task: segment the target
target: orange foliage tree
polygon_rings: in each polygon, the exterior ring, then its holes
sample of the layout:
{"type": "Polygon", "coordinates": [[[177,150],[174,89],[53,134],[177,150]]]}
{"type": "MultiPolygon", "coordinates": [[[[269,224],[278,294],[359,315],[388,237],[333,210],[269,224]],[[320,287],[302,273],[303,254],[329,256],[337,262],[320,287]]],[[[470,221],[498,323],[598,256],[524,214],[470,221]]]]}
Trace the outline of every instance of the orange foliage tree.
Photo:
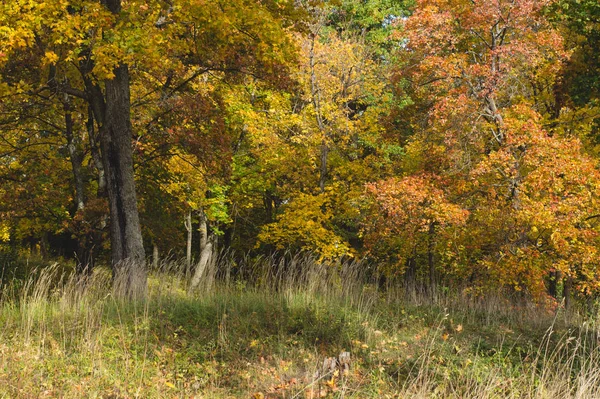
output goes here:
{"type": "Polygon", "coordinates": [[[452,239],[453,233],[457,227],[464,225],[468,216],[468,211],[449,201],[443,189],[439,188],[442,182],[434,175],[421,174],[398,178],[392,178],[367,185],[367,192],[371,198],[374,217],[368,219],[364,229],[366,246],[371,249],[371,255],[385,259],[387,265],[393,267],[392,272],[403,273],[408,287],[414,288],[417,271],[417,260],[420,255],[427,254],[429,287],[433,294],[436,284],[436,271],[435,254],[439,251],[438,244],[449,243],[452,239]]]}
{"type": "MultiPolygon", "coordinates": [[[[406,146],[405,170],[408,175],[418,175],[424,171],[438,178],[431,180],[448,201],[470,212],[468,218],[444,255],[449,275],[470,281],[477,289],[486,290],[502,287],[527,292],[538,298],[545,294],[547,280],[560,274],[575,281],[580,292],[597,291],[598,233],[595,223],[600,208],[597,200],[600,178],[594,161],[585,151],[578,137],[552,127],[546,104],[554,100],[552,91],[562,64],[570,55],[564,50],[561,36],[547,21],[543,11],[552,1],[515,0],[511,1],[422,0],[417,2],[414,14],[399,25],[396,35],[405,38],[396,80],[402,82],[415,99],[414,113],[409,113],[412,135],[406,146]]],[[[401,180],[380,188],[389,191],[404,189],[412,200],[432,193],[431,183],[420,182],[410,189],[401,180]]],[[[423,219],[432,220],[424,208],[424,217],[391,216],[408,231],[419,231],[423,219]]],[[[386,199],[377,196],[385,210],[386,199]]]]}

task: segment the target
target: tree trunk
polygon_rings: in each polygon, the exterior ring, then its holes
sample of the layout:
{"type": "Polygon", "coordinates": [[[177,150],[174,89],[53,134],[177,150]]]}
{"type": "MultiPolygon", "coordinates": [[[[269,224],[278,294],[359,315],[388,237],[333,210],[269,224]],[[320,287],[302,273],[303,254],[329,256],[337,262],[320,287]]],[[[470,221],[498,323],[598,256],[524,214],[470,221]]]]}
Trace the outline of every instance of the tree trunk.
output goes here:
{"type": "Polygon", "coordinates": [[[106,196],[106,181],[104,169],[104,165],[102,163],[102,158],[98,144],[94,127],[94,116],[91,104],[88,108],[88,118],[86,125],[93,163],[97,171],[97,185],[98,183],[97,196],[102,197],[106,196]]]}
{"type": "Polygon", "coordinates": [[[274,221],[275,205],[274,207],[273,195],[270,189],[268,189],[264,191],[263,198],[263,202],[266,215],[266,222],[270,223],[274,221]]]}
{"type": "Polygon", "coordinates": [[[40,255],[43,260],[47,260],[49,257],[49,249],[48,234],[47,232],[43,232],[41,233],[40,242],[40,255]]]}
{"type": "MultiPolygon", "coordinates": [[[[134,176],[132,146],[132,131],[130,111],[130,86],[128,65],[121,64],[113,70],[114,78],[104,80],[104,93],[101,86],[91,75],[93,64],[90,49],[81,52],[80,68],[85,87],[86,96],[91,112],[99,127],[99,135],[102,163],[102,168],[98,168],[99,176],[99,192],[104,182],[109,205],[110,225],[111,257],[115,293],[132,298],[142,298],[146,296],[147,274],[141,228],[138,211],[134,176]]],[[[100,0],[101,5],[117,16],[121,10],[121,0],[100,0]]],[[[88,120],[88,129],[93,132],[93,124],[88,120]]],[[[90,135],[91,143],[94,148],[94,136],[90,135]]]]}
{"type": "Polygon", "coordinates": [[[135,187],[132,152],[132,129],[130,115],[129,73],[127,65],[121,65],[114,70],[115,77],[105,82],[106,99],[105,106],[104,124],[100,127],[100,138],[110,212],[111,255],[113,268],[113,276],[121,280],[119,284],[121,289],[121,293],[129,297],[144,297],[147,283],[147,275],[141,228],[139,220],[135,187]]]}
{"type": "Polygon", "coordinates": [[[75,136],[73,132],[73,128],[72,111],[69,97],[66,93],[63,103],[65,114],[65,134],[67,141],[67,146],[71,163],[74,180],[76,209],[78,211],[82,211],[84,208],[84,182],[81,170],[83,155],[80,148],[79,141],[75,136]]]}
{"type": "Polygon", "coordinates": [[[435,223],[431,222],[429,226],[428,237],[428,255],[429,277],[429,286],[431,299],[435,301],[436,291],[437,290],[436,283],[436,275],[434,259],[435,235],[435,223]]]}
{"type": "Polygon", "coordinates": [[[206,214],[204,213],[202,209],[201,208],[198,212],[199,220],[199,227],[198,229],[200,237],[199,242],[199,249],[200,249],[199,253],[201,254],[206,246],[208,242],[208,227],[206,214]]]}
{"type": "Polygon", "coordinates": [[[198,263],[193,277],[190,284],[190,291],[197,289],[208,266],[212,256],[212,248],[213,244],[209,241],[204,248],[200,256],[200,259],[198,263]]]}
{"type": "Polygon", "coordinates": [[[416,300],[416,258],[412,256],[406,259],[406,268],[404,276],[405,292],[408,299],[416,300]]]}
{"type": "Polygon", "coordinates": [[[184,223],[187,233],[186,261],[186,276],[189,276],[191,273],[192,248],[192,240],[193,236],[192,225],[192,211],[188,210],[185,216],[184,223]]]}
{"type": "Polygon", "coordinates": [[[317,125],[323,136],[320,147],[319,166],[319,188],[321,193],[324,193],[328,172],[328,168],[327,164],[329,149],[327,142],[327,134],[324,120],[323,119],[320,106],[321,102],[320,88],[318,86],[317,77],[315,67],[316,64],[314,50],[316,37],[316,33],[311,36],[311,46],[309,54],[309,60],[311,83],[311,98],[315,113],[317,125]]]}
{"type": "Polygon", "coordinates": [[[555,271],[550,272],[548,283],[548,294],[554,298],[558,298],[558,282],[560,279],[560,272],[557,270],[553,270],[555,271]]]}
{"type": "MultiPolygon", "coordinates": [[[[84,182],[82,171],[83,155],[81,148],[80,141],[73,131],[73,125],[71,100],[68,94],[64,94],[63,103],[65,114],[65,133],[74,181],[75,194],[74,196],[76,213],[82,213],[85,207],[84,182]]],[[[90,275],[93,267],[93,243],[88,240],[88,234],[81,235],[81,225],[78,219],[74,219],[73,231],[77,237],[76,262],[76,272],[81,277],[86,277],[90,275]]]]}
{"type": "Polygon", "coordinates": [[[76,265],[76,273],[81,277],[88,277],[92,275],[93,270],[94,266],[94,262],[93,257],[94,257],[93,250],[93,246],[86,242],[78,243],[78,247],[76,265]]]}
{"type": "Polygon", "coordinates": [[[321,154],[320,155],[320,170],[319,185],[320,191],[322,194],[325,190],[325,188],[328,172],[327,160],[328,158],[329,148],[327,145],[325,138],[323,138],[320,149],[321,154]]]}
{"type": "Polygon", "coordinates": [[[207,291],[210,291],[213,287],[217,272],[218,250],[218,237],[213,235],[211,238],[211,242],[212,246],[211,250],[211,254],[207,268],[205,273],[206,275],[205,281],[206,279],[205,287],[207,291]]]}
{"type": "Polygon", "coordinates": [[[159,261],[159,249],[157,244],[155,243],[153,243],[153,253],[152,255],[153,269],[156,270],[158,269],[159,261]]]}
{"type": "Polygon", "coordinates": [[[572,289],[573,281],[572,277],[568,276],[564,278],[563,283],[563,292],[565,309],[567,310],[571,310],[572,304],[572,289]]]}

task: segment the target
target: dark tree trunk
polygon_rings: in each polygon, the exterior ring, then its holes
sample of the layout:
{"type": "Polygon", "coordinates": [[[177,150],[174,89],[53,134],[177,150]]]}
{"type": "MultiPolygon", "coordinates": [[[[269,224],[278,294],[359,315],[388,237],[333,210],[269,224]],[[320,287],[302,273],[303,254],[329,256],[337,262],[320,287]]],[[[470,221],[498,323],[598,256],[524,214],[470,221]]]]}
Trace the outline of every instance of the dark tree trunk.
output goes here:
{"type": "Polygon", "coordinates": [[[405,293],[409,299],[416,300],[416,260],[414,256],[412,256],[406,259],[406,268],[404,276],[405,293]]]}
{"type": "Polygon", "coordinates": [[[77,255],[76,266],[76,273],[81,277],[88,277],[92,274],[94,266],[94,258],[93,247],[88,241],[83,243],[78,243],[77,255]]]}
{"type": "Polygon", "coordinates": [[[437,287],[436,286],[436,275],[434,258],[435,240],[435,223],[431,222],[429,226],[428,237],[428,256],[429,278],[429,286],[431,299],[433,300],[435,299],[437,287]]]}
{"type": "Polygon", "coordinates": [[[273,195],[270,189],[266,190],[265,191],[263,197],[263,202],[266,215],[266,222],[270,222],[274,221],[275,205],[274,207],[273,195]]]}
{"type": "Polygon", "coordinates": [[[558,282],[560,279],[560,272],[556,270],[551,272],[550,273],[548,281],[548,292],[551,297],[556,298],[558,297],[558,282]]]}
{"type": "Polygon", "coordinates": [[[123,279],[120,283],[123,294],[137,297],[145,295],[147,276],[143,244],[136,197],[132,153],[132,131],[130,113],[129,73],[126,65],[121,65],[114,70],[115,77],[105,82],[105,107],[104,123],[100,129],[100,138],[110,212],[111,255],[113,267],[113,274],[115,278],[123,279]]]}
{"type": "MultiPolygon", "coordinates": [[[[103,184],[106,184],[106,195],[108,199],[110,220],[111,257],[113,271],[113,282],[117,293],[129,297],[140,298],[145,296],[147,284],[147,274],[141,228],[138,212],[134,176],[132,146],[132,130],[130,114],[130,92],[129,71],[126,64],[121,64],[113,70],[114,78],[104,80],[104,92],[96,80],[90,75],[93,68],[93,61],[89,50],[81,52],[80,69],[85,87],[85,98],[89,104],[91,112],[99,127],[98,131],[101,153],[101,168],[98,162],[97,152],[92,151],[99,175],[99,194],[101,194],[103,184]]],[[[100,0],[101,4],[112,13],[116,15],[121,12],[121,0],[100,0]]],[[[92,149],[96,144],[92,133],[90,136],[92,149]]],[[[88,129],[93,133],[93,125],[90,119],[88,129]]]]}
{"type": "Polygon", "coordinates": [[[42,259],[47,260],[49,256],[49,248],[50,246],[48,240],[48,233],[46,232],[42,232],[42,234],[40,238],[40,255],[42,259]]]}
{"type": "MultiPolygon", "coordinates": [[[[83,154],[78,136],[74,135],[71,102],[68,94],[65,94],[63,102],[65,114],[65,134],[67,141],[67,146],[69,153],[74,180],[75,194],[75,204],[77,213],[83,212],[85,207],[84,182],[82,171],[83,154]]],[[[76,272],[82,277],[86,277],[91,273],[93,265],[93,243],[86,237],[82,237],[81,234],[77,234],[81,232],[81,225],[76,220],[74,230],[77,236],[76,265],[76,272]]]]}
{"type": "Polygon", "coordinates": [[[83,160],[83,155],[80,146],[79,139],[74,135],[71,104],[69,96],[65,94],[65,98],[63,103],[65,114],[65,134],[67,141],[67,146],[71,163],[74,180],[76,209],[78,211],[82,211],[84,208],[84,181],[81,169],[83,160]]]}
{"type": "Polygon", "coordinates": [[[319,169],[319,188],[321,193],[324,193],[328,174],[328,167],[327,163],[329,151],[329,148],[327,144],[327,133],[324,119],[321,112],[320,101],[320,88],[319,90],[315,68],[316,63],[314,51],[316,35],[311,35],[311,46],[309,56],[309,61],[311,76],[311,93],[312,101],[315,111],[317,124],[319,129],[323,135],[322,141],[320,146],[319,169]]]}
{"type": "Polygon", "coordinates": [[[93,108],[90,104],[88,107],[88,119],[86,123],[92,158],[95,167],[97,171],[97,181],[98,185],[97,194],[98,197],[106,197],[106,182],[104,170],[104,166],[102,163],[102,158],[95,131],[94,126],[94,115],[93,108]]]}
{"type": "Polygon", "coordinates": [[[568,276],[564,278],[563,283],[563,289],[564,305],[566,310],[571,310],[572,306],[572,289],[573,281],[572,277],[568,276]]]}
{"type": "Polygon", "coordinates": [[[319,184],[320,192],[324,194],[328,173],[328,169],[327,162],[329,151],[329,147],[328,147],[325,139],[323,139],[321,144],[320,151],[321,152],[320,157],[320,171],[319,184]]]}

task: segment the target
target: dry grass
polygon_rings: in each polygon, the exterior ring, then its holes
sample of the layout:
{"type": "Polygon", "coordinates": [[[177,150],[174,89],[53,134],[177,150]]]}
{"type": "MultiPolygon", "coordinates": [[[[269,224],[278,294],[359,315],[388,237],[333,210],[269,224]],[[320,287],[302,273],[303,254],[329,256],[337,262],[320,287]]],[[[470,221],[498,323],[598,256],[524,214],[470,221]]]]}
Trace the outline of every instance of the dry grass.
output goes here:
{"type": "Polygon", "coordinates": [[[529,304],[514,308],[503,298],[474,301],[446,294],[434,303],[425,300],[407,301],[400,290],[378,289],[378,276],[365,264],[357,261],[327,264],[310,255],[237,259],[224,254],[210,268],[199,291],[188,292],[183,261],[165,260],[150,276],[147,301],[125,301],[112,291],[110,272],[100,269],[84,281],[54,265],[42,268],[24,282],[16,281],[4,285],[0,301],[0,397],[13,398],[53,397],[78,398],[256,397],[281,398],[337,397],[342,398],[600,398],[600,352],[595,324],[548,311],[529,304]],[[350,370],[322,365],[346,350],[351,354],[350,370]]]}

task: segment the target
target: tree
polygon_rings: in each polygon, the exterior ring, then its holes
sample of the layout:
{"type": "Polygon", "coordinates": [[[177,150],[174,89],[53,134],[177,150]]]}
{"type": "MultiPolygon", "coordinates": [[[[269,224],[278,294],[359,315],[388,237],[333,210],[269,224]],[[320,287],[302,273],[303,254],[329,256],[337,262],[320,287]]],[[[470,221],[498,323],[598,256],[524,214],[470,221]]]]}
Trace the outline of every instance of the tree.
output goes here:
{"type": "Polygon", "coordinates": [[[324,257],[337,257],[356,254],[361,244],[358,236],[361,216],[359,210],[364,184],[376,176],[389,174],[398,155],[398,147],[383,137],[384,130],[380,123],[391,101],[390,87],[386,85],[387,60],[381,56],[385,46],[371,38],[389,28],[386,24],[391,12],[377,2],[365,2],[362,6],[325,4],[310,8],[312,18],[308,26],[308,34],[295,35],[300,48],[299,63],[291,75],[297,83],[287,92],[273,92],[251,81],[237,93],[237,98],[246,98],[245,106],[233,105],[231,119],[240,125],[242,150],[234,161],[234,204],[239,203],[240,223],[251,220],[242,230],[256,231],[253,237],[258,239],[254,247],[269,250],[285,248],[311,250],[324,257]]]}
{"type": "Polygon", "coordinates": [[[128,60],[117,53],[109,59],[99,59],[94,51],[101,51],[114,44],[113,40],[123,25],[125,17],[120,0],[111,0],[100,3],[88,2],[69,7],[60,2],[20,3],[4,6],[3,15],[4,34],[8,42],[6,50],[10,58],[10,52],[16,53],[23,48],[30,47],[42,50],[49,61],[49,79],[40,87],[29,86],[31,91],[55,90],[60,97],[74,95],[89,103],[94,119],[98,126],[110,213],[111,244],[112,262],[116,275],[123,274],[123,293],[129,296],[143,296],[146,284],[145,259],[135,191],[131,143],[132,131],[130,116],[130,81],[128,60]],[[76,78],[69,69],[74,63],[81,74],[76,78]],[[93,48],[94,39],[102,39],[104,46],[93,48]],[[81,88],[75,88],[73,84],[77,78],[82,84],[81,88]],[[95,26],[86,19],[103,21],[95,26]],[[65,53],[62,61],[57,53],[65,53]],[[75,46],[63,44],[68,42],[75,42],[75,46]],[[98,32],[98,27],[104,30],[104,35],[98,32]],[[64,64],[57,65],[60,59],[64,64]]]}
{"type": "Polygon", "coordinates": [[[93,121],[91,127],[97,126],[101,151],[102,167],[110,211],[111,250],[114,275],[124,274],[124,294],[131,296],[144,295],[146,276],[142,235],[137,208],[132,141],[134,133],[138,140],[143,135],[142,126],[132,124],[131,105],[145,105],[151,113],[166,104],[160,115],[170,112],[167,101],[191,83],[210,72],[235,78],[238,73],[285,80],[285,61],[292,56],[293,50],[283,27],[291,24],[296,10],[291,2],[200,4],[194,1],[183,1],[171,5],[161,2],[107,0],[103,1],[85,1],[68,4],[62,1],[50,0],[42,2],[20,2],[2,5],[0,66],[4,67],[2,91],[7,96],[23,94],[33,97],[45,92],[52,98],[73,97],[88,104],[93,121]],[[43,72],[31,80],[16,79],[14,66],[22,53],[28,56],[27,62],[43,67],[43,72]],[[132,92],[138,99],[132,101],[132,92]]]}
{"type": "Polygon", "coordinates": [[[438,244],[442,244],[442,250],[447,248],[457,227],[465,225],[469,212],[450,202],[446,197],[446,193],[439,187],[445,184],[438,177],[425,174],[408,176],[403,178],[392,178],[367,185],[367,194],[371,197],[372,217],[368,218],[364,226],[365,242],[372,257],[386,263],[388,276],[399,273],[404,275],[404,282],[407,290],[414,291],[417,283],[417,262],[420,255],[426,254],[428,285],[431,296],[435,295],[437,269],[434,256],[439,253],[438,244]]]}
{"type": "Polygon", "coordinates": [[[554,270],[579,278],[579,288],[586,291],[597,272],[594,263],[597,230],[591,219],[597,209],[598,173],[578,138],[545,121],[553,120],[548,101],[554,102],[553,84],[568,56],[559,33],[545,18],[545,7],[552,2],[514,1],[446,1],[424,0],[418,2],[414,13],[402,24],[398,34],[406,38],[406,44],[400,51],[406,66],[400,69],[398,81],[407,80],[415,103],[426,113],[412,116],[413,134],[407,145],[406,169],[408,173],[431,173],[444,183],[445,198],[471,212],[455,246],[458,250],[448,254],[451,274],[481,284],[480,288],[510,287],[518,291],[525,290],[539,299],[544,293],[544,283],[554,270]],[[569,245],[559,245],[553,240],[567,231],[569,245]],[[575,170],[585,170],[585,182],[575,170]]]}

